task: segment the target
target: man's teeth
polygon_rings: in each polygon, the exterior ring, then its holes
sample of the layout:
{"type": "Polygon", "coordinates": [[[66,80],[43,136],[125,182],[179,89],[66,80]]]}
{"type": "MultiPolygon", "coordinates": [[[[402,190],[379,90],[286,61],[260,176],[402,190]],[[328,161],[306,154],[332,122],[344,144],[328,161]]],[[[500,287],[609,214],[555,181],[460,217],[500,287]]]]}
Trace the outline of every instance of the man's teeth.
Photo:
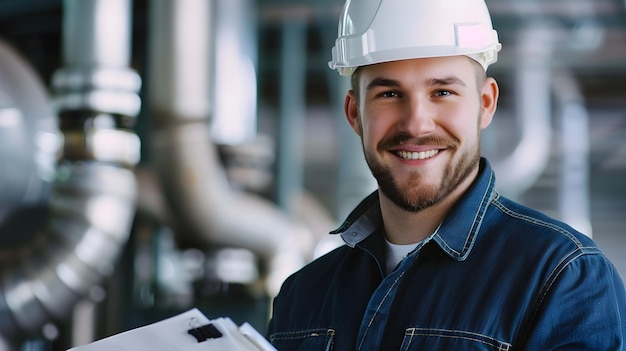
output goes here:
{"type": "Polygon", "coordinates": [[[433,157],[439,153],[439,150],[432,150],[428,151],[418,152],[413,152],[401,151],[397,152],[397,155],[402,158],[408,160],[421,160],[433,157]]]}

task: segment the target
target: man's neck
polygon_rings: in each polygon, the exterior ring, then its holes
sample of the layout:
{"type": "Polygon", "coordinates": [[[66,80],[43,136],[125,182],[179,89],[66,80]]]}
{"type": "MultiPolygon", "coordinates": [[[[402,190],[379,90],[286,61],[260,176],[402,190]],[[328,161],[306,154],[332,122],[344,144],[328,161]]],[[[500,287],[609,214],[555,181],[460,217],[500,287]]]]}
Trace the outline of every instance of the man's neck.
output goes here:
{"type": "Polygon", "coordinates": [[[386,237],[391,243],[403,245],[417,243],[429,236],[436,229],[446,216],[450,206],[446,206],[447,198],[432,206],[417,212],[410,212],[400,208],[389,200],[386,196],[381,193],[380,197],[381,211],[386,237]]]}

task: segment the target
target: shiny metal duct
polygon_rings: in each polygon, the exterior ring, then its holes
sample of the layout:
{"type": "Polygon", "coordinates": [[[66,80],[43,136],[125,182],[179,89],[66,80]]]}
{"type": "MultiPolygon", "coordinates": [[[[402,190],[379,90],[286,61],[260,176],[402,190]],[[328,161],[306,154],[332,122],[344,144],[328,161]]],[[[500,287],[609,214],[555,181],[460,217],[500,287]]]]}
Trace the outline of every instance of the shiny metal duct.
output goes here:
{"type": "Polygon", "coordinates": [[[560,72],[554,76],[554,88],[555,96],[560,108],[559,124],[560,128],[560,144],[563,155],[560,163],[558,204],[559,218],[592,238],[593,230],[591,223],[591,211],[589,183],[590,169],[590,142],[589,127],[590,117],[580,85],[571,72],[560,72]]]}
{"type": "Polygon", "coordinates": [[[304,167],[303,163],[304,147],[302,140],[305,132],[303,127],[306,114],[306,47],[307,37],[305,24],[294,20],[282,24],[282,33],[280,83],[280,101],[278,121],[278,147],[277,152],[278,156],[277,169],[276,200],[279,206],[288,212],[295,208],[294,203],[303,187],[304,179],[303,171],[304,167]]]}
{"type": "MultiPolygon", "coordinates": [[[[610,1],[544,2],[536,0],[526,1],[493,1],[488,5],[494,14],[513,13],[528,22],[516,32],[517,39],[514,55],[515,70],[516,118],[520,132],[520,141],[508,156],[494,164],[502,192],[511,197],[517,197],[533,186],[542,175],[550,161],[554,141],[552,128],[553,98],[570,115],[560,127],[569,128],[582,139],[577,141],[562,139],[562,143],[568,143],[562,162],[561,177],[576,190],[576,199],[562,195],[560,202],[562,219],[566,219],[584,232],[590,233],[591,228],[588,217],[588,195],[585,183],[588,171],[581,156],[569,150],[579,149],[585,156],[588,152],[588,136],[579,130],[586,127],[587,112],[575,82],[562,73],[555,73],[558,66],[566,62],[565,69],[571,69],[572,61],[563,59],[588,52],[598,53],[605,40],[605,31],[598,25],[600,18],[617,10],[616,4],[610,1]],[[575,27],[569,31],[551,16],[580,18],[575,27]],[[567,176],[570,167],[575,170],[581,167],[579,173],[573,172],[567,176]],[[562,86],[555,83],[569,81],[571,85],[562,86]],[[570,148],[573,143],[579,145],[570,148]]],[[[594,65],[595,60],[585,60],[585,65],[594,65]]]]}
{"type": "Polygon", "coordinates": [[[552,74],[551,61],[555,45],[555,41],[553,28],[546,26],[529,26],[519,31],[517,50],[515,57],[519,58],[514,72],[515,82],[516,103],[515,115],[520,134],[520,140],[513,151],[505,158],[494,163],[494,168],[498,177],[498,186],[505,195],[515,198],[531,187],[538,180],[549,161],[552,137],[551,116],[552,116],[551,85],[552,74]]]}
{"type": "MultiPolygon", "coordinates": [[[[11,217],[10,213],[28,208],[34,203],[42,204],[48,201],[48,196],[40,190],[53,179],[56,160],[56,150],[59,144],[58,131],[45,87],[33,69],[9,46],[0,41],[0,162],[2,166],[0,174],[0,183],[2,183],[1,202],[2,215],[0,220],[3,224],[11,217]],[[28,162],[38,160],[43,162],[39,164],[28,162]]],[[[23,230],[14,226],[2,227],[3,244],[0,248],[0,350],[12,350],[16,348],[16,335],[21,334],[13,311],[8,304],[11,299],[8,294],[15,294],[12,281],[21,281],[12,277],[23,278],[22,256],[29,257],[33,255],[20,248],[27,240],[35,226],[23,230]]],[[[37,218],[42,220],[43,215],[37,218]]]]}
{"type": "Polygon", "coordinates": [[[139,109],[138,91],[140,83],[138,75],[129,69],[130,0],[65,0],[63,21],[64,67],[55,73],[52,86],[56,91],[55,103],[59,113],[61,131],[63,135],[63,155],[57,165],[51,200],[49,221],[27,246],[3,254],[0,302],[0,350],[12,350],[20,339],[38,335],[45,324],[67,317],[75,303],[113,271],[116,258],[127,241],[135,211],[136,183],[133,168],[139,158],[139,139],[132,131],[134,117],[139,109]]]}
{"type": "Polygon", "coordinates": [[[277,208],[274,204],[257,196],[232,189],[221,166],[210,132],[209,124],[213,107],[211,103],[211,73],[209,69],[213,55],[211,41],[214,37],[211,24],[213,2],[204,0],[173,1],[165,0],[154,0],[150,4],[149,56],[151,60],[149,72],[150,80],[147,99],[149,106],[148,110],[154,129],[150,137],[152,154],[169,208],[173,215],[178,239],[184,242],[207,247],[233,247],[250,249],[266,262],[270,271],[265,283],[271,295],[276,293],[284,278],[307,261],[312,254],[315,242],[309,230],[277,208]]]}
{"type": "Polygon", "coordinates": [[[257,55],[257,41],[256,0],[230,0],[226,1],[214,1],[212,28],[209,33],[213,34],[212,46],[218,48],[212,58],[213,66],[211,75],[213,108],[210,125],[211,135],[215,143],[222,145],[235,145],[248,142],[256,136],[257,132],[257,90],[256,77],[257,55]]]}

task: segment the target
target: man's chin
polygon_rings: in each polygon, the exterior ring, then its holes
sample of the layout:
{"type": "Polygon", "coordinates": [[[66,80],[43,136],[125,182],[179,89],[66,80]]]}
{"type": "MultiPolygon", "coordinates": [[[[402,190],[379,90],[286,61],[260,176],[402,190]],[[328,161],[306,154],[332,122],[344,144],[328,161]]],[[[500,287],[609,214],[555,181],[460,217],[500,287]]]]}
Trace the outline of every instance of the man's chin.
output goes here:
{"type": "Polygon", "coordinates": [[[383,193],[398,207],[409,212],[417,212],[431,206],[437,202],[438,196],[438,192],[434,188],[426,189],[422,185],[420,190],[413,189],[409,192],[400,190],[400,189],[389,190],[382,189],[383,193]]]}

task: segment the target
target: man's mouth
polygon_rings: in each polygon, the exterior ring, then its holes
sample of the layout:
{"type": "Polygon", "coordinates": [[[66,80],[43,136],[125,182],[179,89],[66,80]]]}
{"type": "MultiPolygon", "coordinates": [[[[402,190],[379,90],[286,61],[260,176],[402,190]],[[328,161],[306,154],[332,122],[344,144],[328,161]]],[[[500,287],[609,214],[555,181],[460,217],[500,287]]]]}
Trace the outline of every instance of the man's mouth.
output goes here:
{"type": "Polygon", "coordinates": [[[396,151],[395,154],[399,157],[406,160],[422,160],[431,158],[435,156],[439,153],[440,150],[436,149],[433,150],[416,152],[406,151],[396,151]]]}

